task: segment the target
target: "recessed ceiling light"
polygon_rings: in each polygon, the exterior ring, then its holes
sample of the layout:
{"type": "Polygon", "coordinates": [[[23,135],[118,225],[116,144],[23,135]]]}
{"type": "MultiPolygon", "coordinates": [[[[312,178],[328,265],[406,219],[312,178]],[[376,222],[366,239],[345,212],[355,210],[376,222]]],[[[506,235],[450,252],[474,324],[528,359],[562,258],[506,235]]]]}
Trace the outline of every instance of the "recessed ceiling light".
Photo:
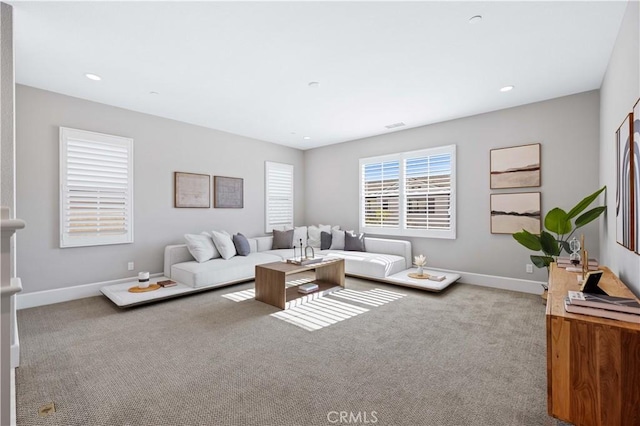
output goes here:
{"type": "Polygon", "coordinates": [[[505,86],[500,89],[501,92],[506,92],[510,91],[515,88],[514,87],[513,85],[507,85],[509,86],[505,86]]]}
{"type": "Polygon", "coordinates": [[[388,129],[391,129],[399,127],[405,126],[405,123],[403,122],[398,122],[396,123],[391,124],[384,126],[388,129]]]}
{"type": "Polygon", "coordinates": [[[472,24],[478,23],[482,21],[482,16],[480,15],[474,15],[476,16],[472,16],[469,20],[469,23],[472,24]]]}
{"type": "Polygon", "coordinates": [[[154,91],[150,91],[149,94],[152,95],[158,95],[159,93],[154,91]]]}
{"type": "Polygon", "coordinates": [[[303,139],[305,140],[309,140],[312,138],[309,136],[303,136],[303,139]]]}
{"type": "Polygon", "coordinates": [[[91,80],[98,81],[102,80],[101,79],[101,77],[95,74],[90,73],[86,73],[85,76],[87,78],[91,80]]]}
{"type": "Polygon", "coordinates": [[[308,85],[311,88],[318,88],[320,83],[316,81],[311,81],[313,82],[309,82],[308,85]]]}

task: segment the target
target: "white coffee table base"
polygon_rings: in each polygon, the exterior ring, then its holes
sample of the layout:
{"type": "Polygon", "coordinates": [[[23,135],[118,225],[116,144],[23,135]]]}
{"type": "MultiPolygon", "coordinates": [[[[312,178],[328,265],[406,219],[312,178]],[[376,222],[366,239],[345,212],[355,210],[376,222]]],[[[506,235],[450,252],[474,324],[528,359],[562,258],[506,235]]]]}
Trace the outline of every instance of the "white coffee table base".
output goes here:
{"type": "Polygon", "coordinates": [[[430,270],[424,269],[423,274],[445,276],[444,281],[435,281],[427,279],[416,279],[408,276],[409,273],[417,273],[417,268],[411,268],[385,278],[385,280],[393,284],[425,290],[434,292],[438,292],[443,290],[460,278],[459,274],[441,272],[441,271],[430,270]]]}
{"type": "MultiPolygon", "coordinates": [[[[128,291],[129,288],[139,285],[137,281],[122,283],[105,286],[100,289],[103,294],[119,307],[128,307],[149,302],[173,297],[187,293],[190,293],[199,290],[186,285],[179,283],[175,286],[166,288],[160,288],[156,290],[139,293],[133,293],[128,291]]],[[[151,284],[169,279],[165,277],[157,277],[149,279],[151,284]]]]}

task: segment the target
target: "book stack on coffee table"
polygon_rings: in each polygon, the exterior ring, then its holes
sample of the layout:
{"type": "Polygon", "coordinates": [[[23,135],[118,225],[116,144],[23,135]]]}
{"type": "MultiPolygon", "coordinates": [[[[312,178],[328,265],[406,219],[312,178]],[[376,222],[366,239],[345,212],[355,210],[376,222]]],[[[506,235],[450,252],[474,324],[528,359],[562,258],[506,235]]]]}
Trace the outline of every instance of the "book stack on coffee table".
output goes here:
{"type": "Polygon", "coordinates": [[[572,291],[568,291],[568,295],[565,299],[565,309],[567,312],[594,316],[611,319],[631,322],[640,324],[640,303],[634,299],[572,291]]]}
{"type": "Polygon", "coordinates": [[[306,294],[311,293],[319,289],[318,285],[314,283],[309,283],[298,286],[298,292],[306,294]]]}

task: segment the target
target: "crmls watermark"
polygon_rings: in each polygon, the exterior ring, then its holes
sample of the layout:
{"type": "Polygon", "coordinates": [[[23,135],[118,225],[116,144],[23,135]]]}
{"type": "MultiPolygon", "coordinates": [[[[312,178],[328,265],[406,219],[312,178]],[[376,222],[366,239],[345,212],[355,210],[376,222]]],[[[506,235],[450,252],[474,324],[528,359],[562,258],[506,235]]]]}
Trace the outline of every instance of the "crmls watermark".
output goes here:
{"type": "Polygon", "coordinates": [[[355,412],[349,411],[331,411],[327,413],[327,419],[330,423],[335,424],[374,424],[378,422],[377,412],[375,411],[366,412],[360,411],[355,412]]]}

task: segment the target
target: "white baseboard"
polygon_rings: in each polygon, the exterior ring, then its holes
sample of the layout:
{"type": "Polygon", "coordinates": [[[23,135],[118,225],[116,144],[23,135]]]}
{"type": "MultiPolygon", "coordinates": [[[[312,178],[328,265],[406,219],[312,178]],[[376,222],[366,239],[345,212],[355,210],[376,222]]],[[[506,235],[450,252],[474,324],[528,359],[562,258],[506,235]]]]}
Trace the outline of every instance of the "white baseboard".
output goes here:
{"type": "MultiPolygon", "coordinates": [[[[121,279],[87,284],[76,286],[30,293],[20,293],[16,295],[16,307],[18,310],[57,303],[100,295],[100,288],[108,285],[135,281],[138,277],[130,277],[121,279]]],[[[543,282],[465,272],[434,268],[429,269],[434,270],[452,273],[456,273],[461,275],[459,282],[469,284],[534,294],[538,294],[542,293],[542,284],[547,284],[543,282]]],[[[163,275],[163,273],[153,273],[150,277],[158,277],[163,275]]]]}
{"type": "MultiPolygon", "coordinates": [[[[18,310],[63,302],[101,295],[100,288],[109,285],[129,282],[137,280],[137,276],[121,279],[92,283],[70,287],[27,293],[20,293],[16,295],[16,309],[18,310]]],[[[163,273],[154,273],[149,277],[158,277],[163,276],[163,273]]]]}
{"type": "Polygon", "coordinates": [[[15,426],[17,421],[16,410],[16,401],[15,378],[15,368],[11,368],[10,379],[10,426],[15,426]]]}
{"type": "Polygon", "coordinates": [[[548,283],[537,281],[480,274],[442,269],[434,268],[428,268],[431,270],[461,274],[460,283],[469,284],[501,289],[521,292],[533,294],[541,294],[543,290],[542,284],[546,285],[548,283]]]}

